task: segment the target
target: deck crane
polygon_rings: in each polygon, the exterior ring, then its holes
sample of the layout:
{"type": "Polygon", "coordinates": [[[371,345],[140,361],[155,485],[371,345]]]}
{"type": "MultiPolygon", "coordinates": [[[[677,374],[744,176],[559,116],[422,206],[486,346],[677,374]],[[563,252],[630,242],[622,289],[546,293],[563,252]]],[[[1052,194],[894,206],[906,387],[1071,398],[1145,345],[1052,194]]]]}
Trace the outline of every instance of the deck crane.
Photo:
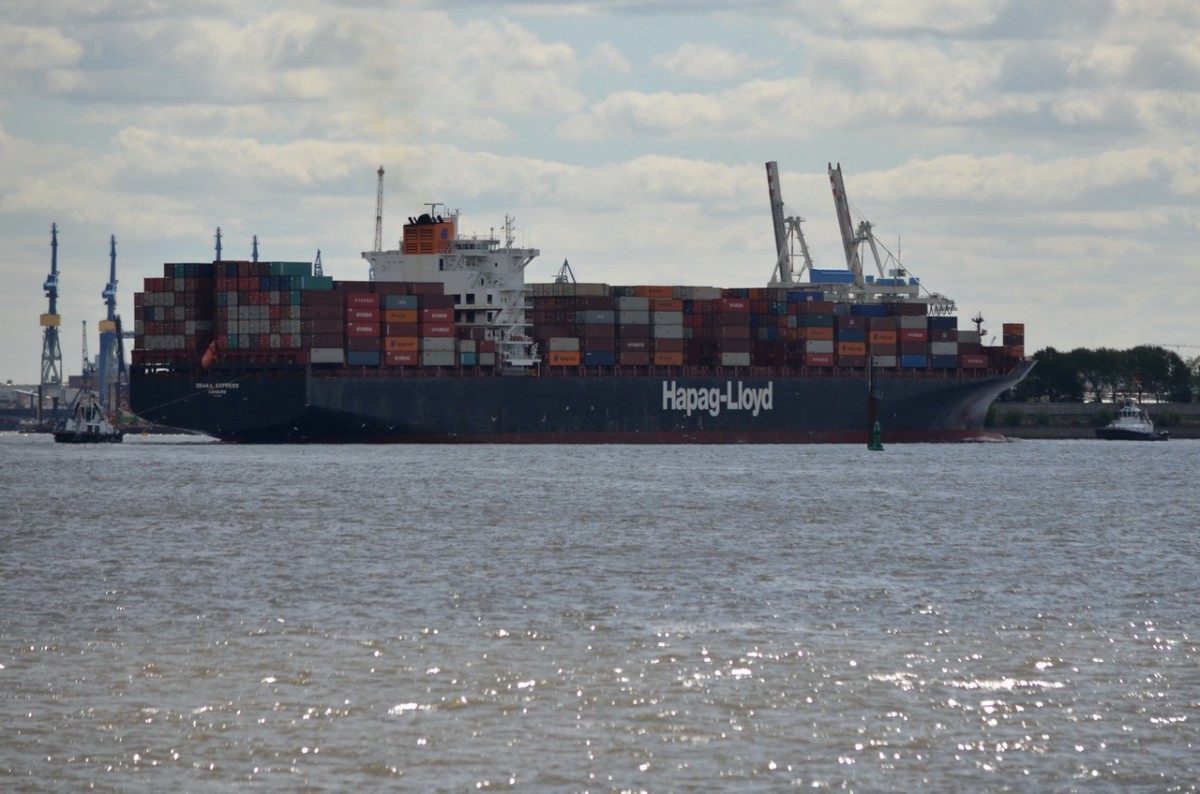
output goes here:
{"type": "Polygon", "coordinates": [[[561,284],[576,283],[576,279],[567,259],[564,259],[563,264],[554,278],[554,283],[561,284]]]}
{"type": "MultiPolygon", "coordinates": [[[[376,218],[373,247],[373,251],[378,252],[382,252],[382,230],[383,208],[384,186],[384,176],[385,172],[382,164],[377,171],[378,180],[377,189],[376,218]]],[[[374,260],[372,260],[369,272],[369,280],[374,281],[376,276],[374,264],[374,260]]]]}
{"type": "Polygon", "coordinates": [[[785,216],[785,207],[783,203],[776,161],[766,162],[766,169],[777,257],[770,282],[772,286],[789,286],[798,282],[805,271],[812,272],[812,259],[800,225],[804,219],[798,216],[785,216]],[[799,272],[795,272],[793,262],[794,256],[793,247],[795,243],[799,244],[803,263],[799,272]]]}
{"type": "Polygon", "coordinates": [[[59,334],[61,319],[57,311],[58,285],[57,250],[57,224],[52,224],[52,235],[51,244],[52,254],[51,271],[43,286],[48,302],[48,311],[40,316],[40,324],[43,329],[43,349],[41,359],[41,375],[38,393],[37,410],[37,419],[39,426],[43,421],[43,399],[50,399],[52,408],[50,419],[56,423],[61,408],[65,402],[61,345],[59,334]]]}
{"type": "Polygon", "coordinates": [[[856,229],[853,224],[840,164],[828,164],[828,171],[848,269],[852,273],[856,292],[872,292],[887,301],[926,303],[929,315],[946,315],[956,312],[956,306],[953,300],[938,293],[927,293],[921,296],[922,288],[917,279],[911,277],[895,256],[888,251],[888,260],[893,266],[889,274],[885,268],[885,264],[879,253],[880,244],[873,233],[873,224],[866,220],[861,221],[856,229]],[[865,276],[859,251],[860,245],[864,242],[868,244],[878,273],[878,278],[865,276]]]}
{"type": "Polygon", "coordinates": [[[116,295],[118,283],[116,275],[116,246],[115,235],[110,235],[110,277],[101,295],[104,299],[106,307],[106,318],[98,323],[100,343],[96,372],[95,388],[101,406],[111,413],[117,411],[120,391],[120,379],[124,373],[123,344],[119,317],[116,312],[116,295]]]}

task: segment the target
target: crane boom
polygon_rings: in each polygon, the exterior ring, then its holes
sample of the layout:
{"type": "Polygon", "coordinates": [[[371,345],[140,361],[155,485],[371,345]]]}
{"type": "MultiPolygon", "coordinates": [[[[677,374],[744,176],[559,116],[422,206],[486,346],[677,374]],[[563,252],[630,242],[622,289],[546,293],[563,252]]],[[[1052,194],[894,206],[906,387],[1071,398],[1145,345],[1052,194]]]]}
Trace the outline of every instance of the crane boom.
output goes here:
{"type": "Polygon", "coordinates": [[[777,165],[776,161],[768,161],[766,167],[769,195],[777,257],[775,271],[779,281],[786,284],[792,282],[792,267],[787,245],[787,236],[784,220],[783,203],[778,175],[777,165]]]}
{"type": "Polygon", "coordinates": [[[861,286],[865,283],[858,248],[860,240],[855,233],[843,182],[840,162],[835,168],[832,164],[828,164],[828,171],[834,198],[835,208],[843,242],[844,250],[848,269],[854,274],[855,283],[861,286]]]}

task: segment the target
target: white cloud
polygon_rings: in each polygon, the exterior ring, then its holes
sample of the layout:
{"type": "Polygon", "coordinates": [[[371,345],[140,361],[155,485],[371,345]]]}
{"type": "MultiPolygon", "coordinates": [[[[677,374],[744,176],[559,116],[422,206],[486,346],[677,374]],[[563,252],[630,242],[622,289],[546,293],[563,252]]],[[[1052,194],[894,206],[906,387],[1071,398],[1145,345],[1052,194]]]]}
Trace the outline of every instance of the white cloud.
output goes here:
{"type": "Polygon", "coordinates": [[[740,76],[755,66],[755,61],[747,56],[733,52],[723,47],[707,44],[687,43],[671,52],[655,56],[652,60],[652,64],[661,68],[672,74],[688,78],[709,80],[718,79],[728,79],[740,76]]]}

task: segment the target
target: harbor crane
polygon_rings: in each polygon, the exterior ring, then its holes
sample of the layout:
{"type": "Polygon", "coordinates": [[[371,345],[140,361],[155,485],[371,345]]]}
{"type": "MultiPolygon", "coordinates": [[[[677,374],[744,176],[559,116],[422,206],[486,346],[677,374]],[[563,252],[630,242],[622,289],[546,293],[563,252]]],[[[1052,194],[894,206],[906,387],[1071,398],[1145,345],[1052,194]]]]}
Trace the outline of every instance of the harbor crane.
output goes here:
{"type": "MultiPolygon", "coordinates": [[[[378,177],[375,228],[373,246],[373,251],[378,252],[382,252],[382,232],[383,210],[384,186],[384,176],[385,172],[382,164],[377,171],[378,177]]],[[[375,270],[374,261],[372,258],[369,273],[369,280],[374,282],[376,277],[375,270]]]]}
{"type": "Polygon", "coordinates": [[[126,374],[123,353],[123,343],[120,319],[116,312],[116,295],[118,283],[116,275],[116,244],[115,235],[110,235],[110,277],[102,293],[106,307],[106,317],[98,323],[100,343],[96,371],[95,389],[98,394],[99,404],[111,414],[117,410],[120,390],[120,379],[126,374]]]}
{"type": "Polygon", "coordinates": [[[43,329],[43,347],[41,359],[41,375],[38,392],[37,409],[37,421],[40,426],[43,422],[43,400],[47,399],[51,400],[51,421],[58,422],[60,409],[65,403],[62,356],[59,332],[61,318],[57,311],[58,285],[57,250],[57,224],[52,224],[51,232],[52,236],[51,243],[52,254],[51,271],[43,286],[48,302],[48,311],[40,315],[40,324],[43,329]]]}

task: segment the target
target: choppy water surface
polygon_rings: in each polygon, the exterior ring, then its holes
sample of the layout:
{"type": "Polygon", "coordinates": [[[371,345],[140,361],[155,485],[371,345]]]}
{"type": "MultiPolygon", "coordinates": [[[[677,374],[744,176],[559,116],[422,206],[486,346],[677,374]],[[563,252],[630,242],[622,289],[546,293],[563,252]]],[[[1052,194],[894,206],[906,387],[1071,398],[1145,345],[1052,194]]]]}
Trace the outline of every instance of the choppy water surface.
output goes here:
{"type": "Polygon", "coordinates": [[[103,449],[69,448],[40,437],[0,436],[0,790],[268,790],[761,791],[819,788],[854,791],[1196,791],[1200,754],[1200,558],[1197,537],[1199,443],[1032,442],[957,446],[891,446],[882,454],[855,447],[237,447],[160,437],[103,449]]]}

